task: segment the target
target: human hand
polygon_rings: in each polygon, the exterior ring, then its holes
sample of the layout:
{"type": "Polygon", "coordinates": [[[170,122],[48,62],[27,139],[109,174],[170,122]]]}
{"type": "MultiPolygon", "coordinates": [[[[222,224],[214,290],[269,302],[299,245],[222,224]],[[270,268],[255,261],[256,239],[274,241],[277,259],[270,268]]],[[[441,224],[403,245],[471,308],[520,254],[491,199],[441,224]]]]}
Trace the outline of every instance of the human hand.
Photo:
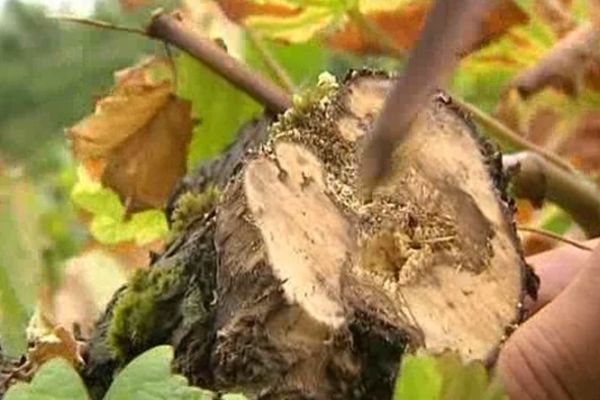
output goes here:
{"type": "Polygon", "coordinates": [[[529,258],[541,280],[539,296],[533,307],[535,314],[510,337],[500,353],[497,366],[499,375],[503,381],[511,400],[531,400],[535,399],[554,400],[600,400],[600,238],[587,243],[596,249],[591,253],[573,248],[562,248],[529,258]]]}

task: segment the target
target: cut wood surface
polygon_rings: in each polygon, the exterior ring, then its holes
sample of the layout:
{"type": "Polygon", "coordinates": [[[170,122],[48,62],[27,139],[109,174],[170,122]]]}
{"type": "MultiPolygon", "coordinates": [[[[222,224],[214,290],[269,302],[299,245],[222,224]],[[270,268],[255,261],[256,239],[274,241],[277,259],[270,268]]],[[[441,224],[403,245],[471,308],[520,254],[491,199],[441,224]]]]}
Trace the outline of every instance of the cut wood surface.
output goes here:
{"type": "MultiPolygon", "coordinates": [[[[226,185],[219,181],[222,193],[213,210],[187,224],[187,229],[155,263],[154,270],[182,264],[182,280],[202,283],[202,290],[190,294],[192,286],[169,292],[170,311],[164,316],[175,328],[145,343],[167,342],[176,346],[176,367],[196,384],[213,389],[241,391],[255,399],[389,399],[400,359],[406,351],[437,353],[447,350],[458,352],[464,360],[488,360],[523,318],[523,296],[536,294],[536,279],[524,262],[514,226],[512,204],[507,196],[500,154],[479,136],[474,127],[442,93],[435,96],[413,124],[407,140],[393,153],[391,173],[365,202],[356,193],[357,166],[362,145],[394,81],[384,75],[354,72],[342,85],[323,78],[318,88],[298,100],[268,131],[268,137],[260,145],[244,146],[245,152],[229,170],[233,174],[226,185]],[[190,318],[193,302],[201,302],[201,318],[190,318]]],[[[98,328],[91,354],[108,348],[105,329],[119,312],[119,298],[98,328]]],[[[119,354],[135,355],[126,340],[128,332],[119,332],[119,354]]],[[[185,188],[194,192],[193,182],[206,183],[210,176],[198,180],[190,179],[185,188]]],[[[95,379],[93,356],[87,381],[95,379]]]]}

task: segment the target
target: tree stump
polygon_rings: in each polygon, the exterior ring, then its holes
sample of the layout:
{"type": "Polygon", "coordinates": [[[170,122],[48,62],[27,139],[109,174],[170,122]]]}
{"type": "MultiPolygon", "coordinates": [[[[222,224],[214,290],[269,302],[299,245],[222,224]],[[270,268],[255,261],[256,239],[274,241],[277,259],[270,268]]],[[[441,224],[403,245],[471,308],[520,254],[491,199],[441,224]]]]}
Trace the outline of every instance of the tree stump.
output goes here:
{"type": "Polygon", "coordinates": [[[524,316],[523,301],[526,295],[536,296],[536,279],[524,261],[513,221],[513,206],[506,193],[507,180],[502,171],[500,153],[478,135],[475,128],[442,92],[434,96],[412,125],[408,138],[394,152],[391,173],[366,202],[357,195],[357,167],[362,144],[394,80],[382,74],[354,71],[341,85],[323,78],[316,89],[300,98],[265,134],[265,123],[252,126],[251,133],[231,150],[235,153],[200,171],[201,178],[190,178],[176,193],[192,192],[201,197],[211,182],[222,189],[215,202],[197,201],[192,208],[178,196],[170,216],[184,228],[148,273],[120,291],[99,324],[91,345],[86,379],[97,388],[95,398],[107,387],[99,378],[151,346],[168,342],[176,348],[175,368],[206,389],[241,391],[253,399],[389,399],[401,356],[408,351],[436,353],[451,349],[467,360],[490,360],[524,316]],[[138,309],[148,314],[141,319],[138,309]]]}

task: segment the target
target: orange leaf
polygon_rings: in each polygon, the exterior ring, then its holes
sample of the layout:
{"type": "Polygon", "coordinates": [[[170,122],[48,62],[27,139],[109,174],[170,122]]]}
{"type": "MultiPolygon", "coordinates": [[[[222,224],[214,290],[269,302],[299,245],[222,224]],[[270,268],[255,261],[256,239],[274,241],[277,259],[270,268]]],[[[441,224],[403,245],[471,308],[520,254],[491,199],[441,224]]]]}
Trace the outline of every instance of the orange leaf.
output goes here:
{"type": "MultiPolygon", "coordinates": [[[[429,10],[429,5],[425,2],[414,2],[398,10],[382,12],[373,12],[364,16],[376,25],[379,29],[390,37],[399,48],[408,49],[412,46],[419,35],[421,29],[426,15],[429,10]]],[[[327,42],[332,48],[356,53],[369,54],[385,53],[385,49],[366,32],[353,22],[349,22],[341,29],[330,37],[327,42]]]]}
{"type": "MultiPolygon", "coordinates": [[[[431,2],[421,1],[415,1],[397,10],[390,11],[369,13],[366,17],[393,40],[398,47],[406,50],[412,47],[420,33],[431,2]]],[[[489,14],[484,22],[483,31],[475,46],[476,48],[500,36],[513,26],[527,22],[527,15],[510,0],[502,0],[498,6],[489,14]]],[[[367,33],[354,23],[350,22],[328,39],[328,44],[335,49],[364,54],[378,54],[385,53],[385,49],[367,33]]]]}
{"type": "Polygon", "coordinates": [[[516,199],[516,208],[517,210],[515,216],[515,220],[517,224],[521,225],[525,225],[530,222],[533,218],[535,211],[535,209],[529,200],[521,199],[516,199]]]}

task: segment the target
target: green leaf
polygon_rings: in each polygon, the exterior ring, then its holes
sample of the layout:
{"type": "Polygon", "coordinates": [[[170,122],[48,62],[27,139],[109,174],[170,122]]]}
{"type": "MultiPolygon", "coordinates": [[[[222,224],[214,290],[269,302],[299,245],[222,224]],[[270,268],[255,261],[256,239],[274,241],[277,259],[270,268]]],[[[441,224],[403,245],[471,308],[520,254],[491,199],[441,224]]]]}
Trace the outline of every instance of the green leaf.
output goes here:
{"type": "Polygon", "coordinates": [[[179,375],[174,375],[171,370],[171,362],[173,358],[173,350],[171,346],[158,346],[147,351],[129,363],[121,373],[115,378],[104,399],[109,400],[145,400],[149,399],[156,400],[211,400],[215,398],[213,393],[197,388],[188,386],[186,379],[179,375]]]}
{"type": "Polygon", "coordinates": [[[463,365],[459,357],[452,354],[446,354],[437,358],[437,368],[444,380],[443,395],[443,399],[448,400],[452,399],[471,400],[481,400],[486,392],[488,384],[487,372],[482,363],[473,362],[465,365],[463,365]]]}
{"type": "Polygon", "coordinates": [[[0,341],[3,352],[10,356],[16,357],[25,353],[27,346],[25,331],[27,326],[29,311],[19,300],[17,292],[10,280],[9,268],[3,264],[0,267],[0,341]]]}
{"type": "MultiPolygon", "coordinates": [[[[314,82],[321,72],[327,69],[327,64],[328,54],[324,47],[315,42],[311,42],[300,44],[282,44],[267,40],[263,40],[266,48],[273,57],[286,72],[297,86],[303,86],[309,83],[314,82]]],[[[259,73],[268,72],[272,79],[276,78],[270,74],[270,70],[266,67],[259,53],[250,40],[246,40],[244,51],[244,58],[246,63],[259,73]]]]}
{"type": "Polygon", "coordinates": [[[570,215],[554,204],[546,204],[542,210],[541,214],[539,217],[539,225],[541,229],[560,235],[565,235],[575,224],[570,215]]]}
{"type": "Polygon", "coordinates": [[[186,54],[182,54],[176,58],[177,74],[177,95],[192,102],[192,115],[200,121],[195,127],[188,157],[188,166],[193,167],[199,162],[209,159],[217,155],[229,144],[234,140],[237,132],[241,125],[260,113],[262,107],[247,95],[186,54]]]}
{"type": "Polygon", "coordinates": [[[88,396],[84,385],[81,379],[77,373],[67,361],[60,358],[56,358],[45,363],[36,374],[31,383],[18,383],[11,387],[4,397],[4,400],[87,400],[88,396]]]}
{"type": "Polygon", "coordinates": [[[79,207],[93,215],[90,226],[90,230],[95,239],[104,244],[114,244],[133,240],[137,245],[143,245],[165,237],[169,231],[165,215],[161,210],[149,210],[133,214],[129,219],[125,218],[126,211],[115,192],[92,180],[81,166],[78,170],[78,180],[73,189],[71,195],[72,201],[79,207]]]}
{"type": "Polygon", "coordinates": [[[443,379],[437,368],[435,358],[431,357],[418,357],[410,355],[404,357],[402,364],[400,378],[397,380],[395,389],[394,400],[437,400],[441,399],[441,394],[443,379]]]}
{"type": "Polygon", "coordinates": [[[22,179],[0,175],[0,254],[1,261],[0,268],[0,344],[6,354],[16,357],[25,353],[26,347],[25,329],[34,308],[43,270],[42,252],[45,241],[39,230],[40,200],[32,186],[22,179]]]}
{"type": "Polygon", "coordinates": [[[402,363],[400,374],[395,386],[394,400],[508,400],[497,381],[489,382],[487,371],[481,362],[471,362],[467,364],[463,364],[459,356],[453,353],[445,353],[438,356],[405,356],[402,363]]]}

